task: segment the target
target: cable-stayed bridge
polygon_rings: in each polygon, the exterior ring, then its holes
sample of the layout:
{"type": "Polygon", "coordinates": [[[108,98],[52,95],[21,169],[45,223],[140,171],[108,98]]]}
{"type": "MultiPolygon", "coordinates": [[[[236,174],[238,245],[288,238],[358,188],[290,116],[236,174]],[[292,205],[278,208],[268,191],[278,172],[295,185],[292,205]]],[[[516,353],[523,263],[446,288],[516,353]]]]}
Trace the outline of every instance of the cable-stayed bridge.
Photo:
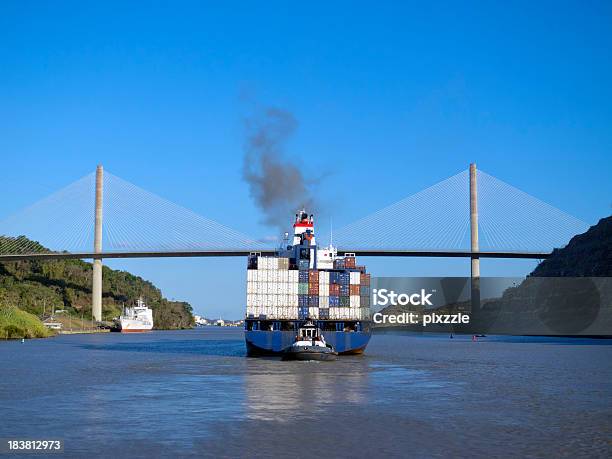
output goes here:
{"type": "MultiPolygon", "coordinates": [[[[126,258],[160,256],[241,256],[253,251],[274,252],[272,244],[241,233],[158,196],[105,171],[103,178],[103,219],[100,254],[94,252],[95,200],[96,173],[92,173],[22,210],[0,221],[0,260],[61,257],[68,258],[126,258]]],[[[472,256],[470,234],[470,179],[466,170],[341,228],[334,230],[333,239],[340,251],[372,256],[472,256]]],[[[589,227],[586,223],[483,172],[477,171],[479,253],[480,257],[545,258],[554,248],[564,246],[572,236],[585,231],[589,227]]]]}
{"type": "MultiPolygon", "coordinates": [[[[0,222],[0,261],[71,258],[94,259],[94,316],[96,297],[101,298],[101,259],[108,258],[245,256],[253,252],[273,254],[275,247],[207,218],[145,190],[103,170],[100,165],[96,172],[82,178],[0,222]]],[[[464,257],[472,259],[472,278],[480,277],[478,259],[483,258],[546,258],[554,248],[564,246],[575,235],[589,228],[586,223],[470,165],[469,169],[364,217],[334,232],[334,243],[340,254],[351,252],[361,256],[464,257]]]]}

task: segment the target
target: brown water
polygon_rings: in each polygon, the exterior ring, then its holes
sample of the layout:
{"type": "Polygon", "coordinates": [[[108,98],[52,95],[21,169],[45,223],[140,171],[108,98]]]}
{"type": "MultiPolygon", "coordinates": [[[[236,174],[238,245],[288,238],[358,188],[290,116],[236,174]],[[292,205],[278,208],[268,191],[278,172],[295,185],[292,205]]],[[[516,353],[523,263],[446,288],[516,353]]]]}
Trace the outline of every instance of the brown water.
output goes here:
{"type": "Polygon", "coordinates": [[[611,457],[612,451],[612,346],[608,340],[536,339],[491,337],[472,342],[467,336],[450,339],[444,335],[374,335],[364,356],[344,357],[335,362],[283,362],[277,359],[245,358],[242,330],[211,328],[188,331],[127,335],[115,334],[62,336],[52,339],[21,342],[0,342],[0,438],[57,438],[65,440],[65,455],[76,457],[222,456],[367,457],[378,455],[421,457],[578,457],[611,457]]]}

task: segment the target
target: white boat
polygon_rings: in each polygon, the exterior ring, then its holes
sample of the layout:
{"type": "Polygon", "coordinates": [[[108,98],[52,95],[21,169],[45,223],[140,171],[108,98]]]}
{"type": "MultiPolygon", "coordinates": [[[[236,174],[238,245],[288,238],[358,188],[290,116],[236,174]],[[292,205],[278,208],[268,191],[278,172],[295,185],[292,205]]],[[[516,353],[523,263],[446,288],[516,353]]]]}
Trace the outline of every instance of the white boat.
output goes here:
{"type": "Polygon", "coordinates": [[[135,306],[124,308],[123,312],[119,319],[119,330],[124,333],[137,332],[145,332],[150,331],[153,327],[153,318],[152,309],[148,308],[142,299],[143,298],[139,298],[135,306]]]}

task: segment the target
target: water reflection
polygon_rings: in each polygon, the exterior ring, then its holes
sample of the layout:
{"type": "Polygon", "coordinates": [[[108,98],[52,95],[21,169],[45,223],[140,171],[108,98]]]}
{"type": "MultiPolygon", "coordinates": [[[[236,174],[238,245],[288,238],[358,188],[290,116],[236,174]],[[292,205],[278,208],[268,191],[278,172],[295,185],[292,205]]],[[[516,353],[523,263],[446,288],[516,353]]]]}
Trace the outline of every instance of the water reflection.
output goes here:
{"type": "Polygon", "coordinates": [[[286,362],[278,360],[249,360],[248,369],[244,379],[245,386],[246,417],[250,419],[286,422],[323,413],[329,405],[346,405],[362,403],[368,390],[369,373],[364,359],[358,357],[354,359],[341,359],[335,362],[286,362]]]}

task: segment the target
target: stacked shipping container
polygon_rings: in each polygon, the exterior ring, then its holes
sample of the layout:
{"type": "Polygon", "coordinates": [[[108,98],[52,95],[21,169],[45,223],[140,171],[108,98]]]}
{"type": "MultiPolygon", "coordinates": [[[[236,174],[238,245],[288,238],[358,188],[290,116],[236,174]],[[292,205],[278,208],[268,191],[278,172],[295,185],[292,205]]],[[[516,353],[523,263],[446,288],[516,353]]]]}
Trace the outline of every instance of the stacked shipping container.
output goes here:
{"type": "Polygon", "coordinates": [[[354,257],[334,260],[334,270],[329,271],[309,269],[307,263],[298,264],[297,269],[289,269],[289,258],[277,257],[259,257],[257,259],[257,268],[247,270],[247,318],[292,320],[309,318],[327,320],[369,320],[370,316],[369,308],[370,302],[369,295],[370,275],[365,273],[365,268],[356,266],[354,257]]]}

